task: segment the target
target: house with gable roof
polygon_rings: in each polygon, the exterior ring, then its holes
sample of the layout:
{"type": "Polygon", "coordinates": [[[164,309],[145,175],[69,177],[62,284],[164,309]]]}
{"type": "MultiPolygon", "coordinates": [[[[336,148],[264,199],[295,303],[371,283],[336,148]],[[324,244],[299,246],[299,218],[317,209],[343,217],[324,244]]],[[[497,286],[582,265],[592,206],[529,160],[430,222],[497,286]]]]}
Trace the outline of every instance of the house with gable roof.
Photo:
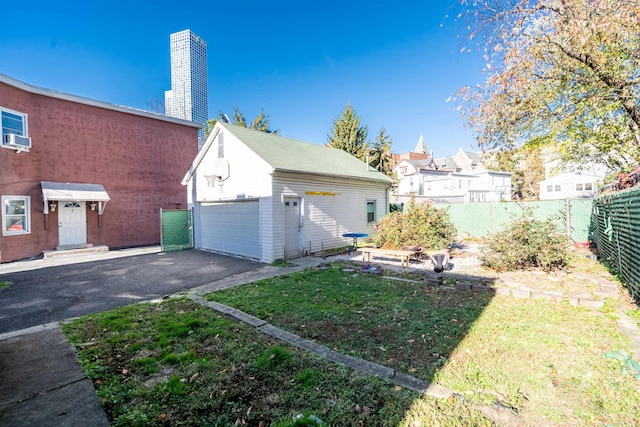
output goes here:
{"type": "Polygon", "coordinates": [[[387,214],[389,207],[389,189],[394,180],[342,150],[295,140],[218,121],[181,182],[188,187],[189,203],[193,210],[194,245],[196,249],[208,250],[255,259],[265,263],[280,259],[291,259],[307,254],[351,244],[353,240],[342,235],[350,233],[374,234],[374,222],[387,214]]]}
{"type": "Polygon", "coordinates": [[[434,158],[433,153],[429,150],[421,134],[415,149],[411,152],[398,155],[394,155],[395,164],[394,171],[399,180],[392,202],[398,204],[407,203],[410,199],[421,200],[430,200],[443,203],[511,200],[511,173],[487,169],[483,163],[481,154],[461,149],[453,156],[447,156],[443,158],[434,158]]]}

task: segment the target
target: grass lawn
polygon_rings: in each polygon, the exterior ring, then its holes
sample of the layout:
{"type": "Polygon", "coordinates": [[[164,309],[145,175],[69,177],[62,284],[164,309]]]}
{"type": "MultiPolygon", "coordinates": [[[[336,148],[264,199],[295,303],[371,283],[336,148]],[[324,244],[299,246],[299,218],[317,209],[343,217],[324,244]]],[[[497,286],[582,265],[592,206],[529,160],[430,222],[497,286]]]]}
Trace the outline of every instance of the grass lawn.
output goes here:
{"type": "Polygon", "coordinates": [[[80,319],[62,328],[77,346],[81,363],[91,379],[113,425],[257,425],[282,425],[299,413],[313,414],[330,425],[398,426],[549,425],[635,425],[640,417],[640,382],[620,370],[621,362],[603,357],[608,352],[628,348],[628,341],[618,333],[610,303],[601,311],[573,307],[568,304],[494,296],[488,293],[457,292],[430,285],[393,280],[379,276],[346,271],[341,264],[325,270],[307,270],[210,294],[206,297],[269,321],[274,325],[347,354],[361,357],[455,390],[456,398],[441,400],[407,391],[273,340],[243,324],[235,323],[188,300],[169,300],[159,304],[139,304],[80,319]]]}

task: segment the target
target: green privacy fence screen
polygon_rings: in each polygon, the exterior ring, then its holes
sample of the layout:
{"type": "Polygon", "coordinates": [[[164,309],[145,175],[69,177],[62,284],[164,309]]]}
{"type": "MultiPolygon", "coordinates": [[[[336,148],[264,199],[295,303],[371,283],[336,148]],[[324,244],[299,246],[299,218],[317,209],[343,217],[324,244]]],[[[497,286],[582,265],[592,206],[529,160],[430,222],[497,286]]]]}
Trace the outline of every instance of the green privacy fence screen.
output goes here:
{"type": "Polygon", "coordinates": [[[621,276],[636,301],[640,301],[640,188],[634,188],[598,197],[594,201],[592,222],[593,226],[593,241],[597,248],[598,254],[608,265],[613,272],[621,276]]]}
{"type": "Polygon", "coordinates": [[[174,252],[193,248],[192,225],[192,221],[191,210],[167,210],[161,209],[161,248],[163,252],[174,252]]]}
{"type": "Polygon", "coordinates": [[[466,232],[473,236],[485,236],[497,232],[505,227],[513,217],[518,217],[525,211],[530,211],[534,218],[542,220],[550,218],[558,221],[560,227],[567,232],[573,242],[585,242],[589,240],[589,236],[593,199],[564,199],[562,200],[530,201],[518,202],[491,202],[438,204],[437,207],[443,207],[447,209],[458,232],[466,232]]]}

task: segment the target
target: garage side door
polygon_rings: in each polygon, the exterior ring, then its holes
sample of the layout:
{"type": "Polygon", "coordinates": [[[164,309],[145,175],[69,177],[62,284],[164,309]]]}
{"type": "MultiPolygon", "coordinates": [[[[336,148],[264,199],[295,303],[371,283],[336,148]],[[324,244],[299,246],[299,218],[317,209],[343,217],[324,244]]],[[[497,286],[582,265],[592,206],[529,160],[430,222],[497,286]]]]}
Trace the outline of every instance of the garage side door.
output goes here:
{"type": "Polygon", "coordinates": [[[259,201],[248,201],[246,202],[234,202],[202,205],[200,211],[201,219],[200,223],[201,243],[202,248],[237,255],[260,259],[259,201]]]}

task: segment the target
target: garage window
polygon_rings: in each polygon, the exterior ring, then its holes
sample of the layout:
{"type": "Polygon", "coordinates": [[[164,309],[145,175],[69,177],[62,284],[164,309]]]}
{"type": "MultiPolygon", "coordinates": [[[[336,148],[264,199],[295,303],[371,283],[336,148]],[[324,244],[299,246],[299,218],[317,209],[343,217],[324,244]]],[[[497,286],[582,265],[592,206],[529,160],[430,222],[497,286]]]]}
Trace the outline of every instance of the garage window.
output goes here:
{"type": "Polygon", "coordinates": [[[375,222],[376,218],[375,217],[375,208],[376,204],[375,201],[367,201],[367,206],[366,204],[367,212],[367,223],[371,223],[375,222]]]}
{"type": "Polygon", "coordinates": [[[26,234],[30,233],[30,197],[26,196],[2,196],[2,204],[3,208],[2,213],[3,235],[8,236],[13,235],[26,234]]]}

